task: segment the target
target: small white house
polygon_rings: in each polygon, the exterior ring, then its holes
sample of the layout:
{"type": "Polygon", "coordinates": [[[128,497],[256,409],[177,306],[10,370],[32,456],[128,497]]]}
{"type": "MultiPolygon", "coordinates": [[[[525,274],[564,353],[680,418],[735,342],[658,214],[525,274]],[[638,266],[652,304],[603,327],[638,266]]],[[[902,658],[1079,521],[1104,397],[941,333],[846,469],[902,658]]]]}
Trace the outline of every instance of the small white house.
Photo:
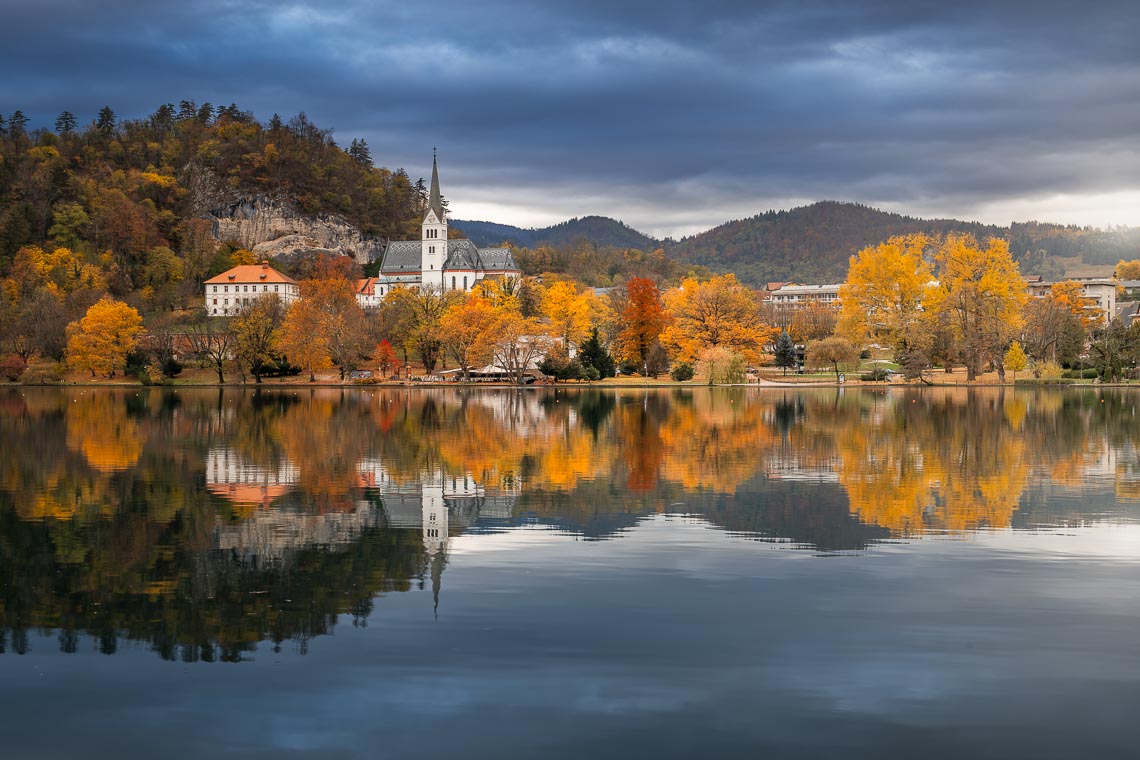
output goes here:
{"type": "Polygon", "coordinates": [[[299,287],[297,282],[269,266],[266,260],[257,265],[239,265],[205,281],[205,306],[208,316],[234,316],[245,306],[264,295],[275,295],[287,307],[300,297],[299,287]]]}

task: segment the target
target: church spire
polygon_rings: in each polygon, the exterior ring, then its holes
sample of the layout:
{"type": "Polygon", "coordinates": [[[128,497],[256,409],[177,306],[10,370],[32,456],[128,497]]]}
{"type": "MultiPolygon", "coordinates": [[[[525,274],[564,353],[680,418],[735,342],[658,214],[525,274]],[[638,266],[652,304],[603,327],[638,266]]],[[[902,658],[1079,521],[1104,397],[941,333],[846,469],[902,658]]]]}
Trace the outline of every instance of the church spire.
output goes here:
{"type": "Polygon", "coordinates": [[[435,213],[438,220],[443,221],[443,211],[442,207],[437,165],[436,148],[433,146],[433,168],[430,189],[429,206],[435,213]]]}

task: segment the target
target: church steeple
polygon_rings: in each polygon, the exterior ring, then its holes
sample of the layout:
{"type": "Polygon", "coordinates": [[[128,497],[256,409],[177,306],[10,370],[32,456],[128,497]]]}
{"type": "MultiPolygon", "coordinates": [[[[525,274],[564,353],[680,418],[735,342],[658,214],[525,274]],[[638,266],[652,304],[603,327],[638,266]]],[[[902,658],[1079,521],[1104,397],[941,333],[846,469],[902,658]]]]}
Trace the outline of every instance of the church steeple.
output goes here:
{"type": "Polygon", "coordinates": [[[444,212],[440,190],[436,152],[433,147],[433,166],[428,208],[422,225],[421,246],[421,285],[443,292],[444,286],[444,275],[443,270],[447,260],[448,250],[448,239],[447,222],[444,212]]]}
{"type": "Polygon", "coordinates": [[[443,212],[439,182],[436,150],[433,146],[433,168],[430,188],[429,203],[429,208],[435,212],[437,219],[443,221],[443,212]]]}

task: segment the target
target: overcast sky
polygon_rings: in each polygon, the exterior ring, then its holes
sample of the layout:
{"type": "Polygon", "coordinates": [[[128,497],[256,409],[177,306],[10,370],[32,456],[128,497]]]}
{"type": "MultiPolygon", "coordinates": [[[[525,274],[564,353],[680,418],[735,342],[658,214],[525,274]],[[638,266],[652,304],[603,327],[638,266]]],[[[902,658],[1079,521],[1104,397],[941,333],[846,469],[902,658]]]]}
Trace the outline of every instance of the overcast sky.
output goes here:
{"type": "Polygon", "coordinates": [[[1085,224],[1140,224],[1140,1],[883,0],[758,2],[743,0],[545,0],[293,2],[270,0],[0,0],[5,35],[0,50],[0,113],[21,109],[42,127],[67,108],[86,120],[107,103],[122,117],[138,117],[183,98],[242,106],[261,119],[304,111],[345,145],[354,137],[366,138],[379,165],[406,168],[413,177],[429,176],[432,145],[439,145],[442,186],[455,216],[537,227],[587,213],[612,216],[652,234],[679,236],[760,212],[825,199],[852,200],[916,215],[961,217],[996,223],[1032,219],[1085,224]]]}

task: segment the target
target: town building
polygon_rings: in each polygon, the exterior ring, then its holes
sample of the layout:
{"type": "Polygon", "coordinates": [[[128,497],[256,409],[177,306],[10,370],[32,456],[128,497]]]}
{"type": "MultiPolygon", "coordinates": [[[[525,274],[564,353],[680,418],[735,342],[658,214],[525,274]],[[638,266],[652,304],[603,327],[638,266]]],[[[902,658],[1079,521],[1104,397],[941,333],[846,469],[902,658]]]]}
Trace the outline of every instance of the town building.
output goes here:
{"type": "Polygon", "coordinates": [[[378,286],[378,278],[374,277],[365,278],[356,280],[356,298],[359,304],[362,309],[369,309],[378,308],[381,304],[383,297],[378,286]]]}
{"type": "Polygon", "coordinates": [[[297,282],[269,266],[267,260],[255,265],[239,265],[205,281],[205,309],[210,316],[234,316],[245,306],[264,295],[275,295],[287,307],[300,297],[299,287],[297,282]]]}
{"type": "Polygon", "coordinates": [[[804,285],[793,283],[769,283],[765,292],[767,299],[778,305],[785,306],[801,306],[813,302],[836,305],[839,299],[839,291],[843,284],[804,285]]]}
{"type": "Polygon", "coordinates": [[[493,277],[517,277],[522,274],[508,248],[480,248],[468,239],[449,239],[446,209],[442,205],[437,160],[433,154],[433,166],[428,208],[421,226],[421,239],[417,241],[390,241],[384,250],[377,287],[381,299],[395,287],[429,287],[441,291],[454,290],[471,291],[478,282],[493,277]]]}
{"type": "MultiPolygon", "coordinates": [[[[1064,281],[1077,282],[1081,287],[1086,309],[1091,314],[1096,316],[1104,323],[1108,323],[1117,317],[1117,292],[1120,284],[1115,280],[1106,278],[1070,278],[1064,281]]],[[[1049,294],[1053,286],[1059,282],[1047,281],[1036,278],[1026,278],[1026,283],[1029,294],[1034,297],[1043,298],[1049,294]]]]}

